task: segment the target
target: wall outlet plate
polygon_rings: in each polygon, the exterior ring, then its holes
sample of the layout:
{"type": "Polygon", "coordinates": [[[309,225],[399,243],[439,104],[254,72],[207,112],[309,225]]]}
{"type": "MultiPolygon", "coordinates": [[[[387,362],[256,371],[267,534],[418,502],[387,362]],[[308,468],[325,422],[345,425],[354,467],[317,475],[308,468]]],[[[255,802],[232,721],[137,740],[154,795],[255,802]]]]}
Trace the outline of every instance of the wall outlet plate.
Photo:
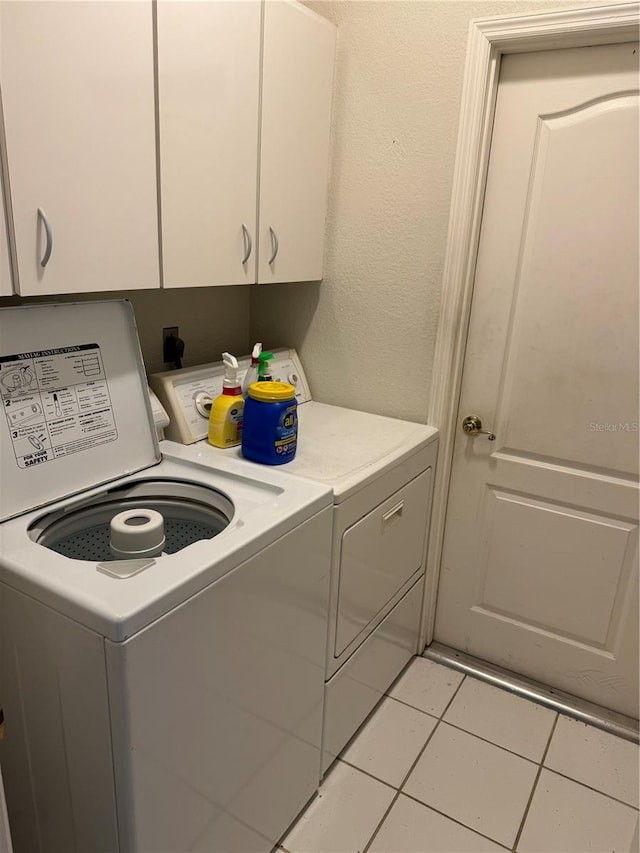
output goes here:
{"type": "Polygon", "coordinates": [[[173,363],[176,358],[175,340],[179,337],[178,333],[179,327],[164,327],[162,331],[163,351],[163,363],[173,363]]]}

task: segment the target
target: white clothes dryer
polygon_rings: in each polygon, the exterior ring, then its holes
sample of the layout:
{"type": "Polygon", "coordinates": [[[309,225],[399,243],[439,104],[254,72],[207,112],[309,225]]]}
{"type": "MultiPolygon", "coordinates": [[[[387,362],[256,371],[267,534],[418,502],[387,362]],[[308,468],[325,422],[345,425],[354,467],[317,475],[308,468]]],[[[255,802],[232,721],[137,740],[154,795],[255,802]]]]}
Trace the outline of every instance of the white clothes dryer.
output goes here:
{"type": "MultiPolygon", "coordinates": [[[[332,487],[333,501],[332,567],[326,673],[323,750],[324,773],[417,650],[432,494],[438,444],[438,431],[432,427],[313,401],[301,362],[294,349],[275,350],[270,366],[274,378],[294,384],[298,401],[299,437],[296,457],[284,467],[289,474],[332,487]]],[[[239,448],[217,450],[206,442],[209,401],[221,392],[222,364],[216,363],[153,375],[149,382],[169,414],[170,423],[166,429],[167,447],[178,441],[187,457],[193,451],[204,464],[235,458],[254,474],[267,468],[243,459],[239,448]]],[[[239,360],[244,372],[251,361],[248,356],[239,360]]]]}
{"type": "Polygon", "coordinates": [[[204,464],[179,453],[160,459],[132,311],[125,301],[8,308],[0,310],[0,465],[0,624],[1,638],[0,699],[5,721],[0,757],[15,853],[47,853],[51,850],[268,852],[315,791],[320,779],[322,712],[330,567],[331,489],[271,469],[252,470],[230,458],[204,464]]]}

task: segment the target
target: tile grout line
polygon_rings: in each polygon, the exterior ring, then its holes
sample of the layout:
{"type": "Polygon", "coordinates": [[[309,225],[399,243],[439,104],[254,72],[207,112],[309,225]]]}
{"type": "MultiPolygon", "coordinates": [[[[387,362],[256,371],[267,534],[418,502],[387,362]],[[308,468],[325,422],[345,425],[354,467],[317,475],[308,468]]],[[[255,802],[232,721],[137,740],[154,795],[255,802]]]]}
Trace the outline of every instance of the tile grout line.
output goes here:
{"type": "MultiPolygon", "coordinates": [[[[448,814],[421,800],[402,790],[412,772],[427,746],[427,742],[402,782],[398,794],[402,793],[407,798],[439,814],[476,835],[480,836],[506,850],[511,849],[495,839],[480,832],[448,814]]],[[[509,753],[510,751],[472,733],[453,725],[444,719],[450,707],[457,695],[467,677],[466,673],[440,716],[437,724],[430,736],[429,741],[434,734],[436,730],[441,723],[449,726],[484,741],[490,745],[495,746],[509,753]]],[[[515,753],[510,753],[534,764],[536,763],[515,753]]],[[[552,731],[555,725],[555,721],[552,727],[552,731]]],[[[547,744],[548,749],[550,738],[547,744]]],[[[367,853],[365,849],[362,853],[367,853]]]]}
{"type": "MultiPolygon", "coordinates": [[[[504,751],[529,762],[538,765],[540,761],[521,754],[500,744],[461,726],[443,718],[448,708],[448,706],[440,717],[436,717],[432,714],[393,696],[389,694],[384,694],[384,698],[389,698],[403,705],[444,723],[449,726],[479,739],[504,751]]],[[[524,699],[532,704],[537,704],[532,700],[524,699]]],[[[503,692],[508,692],[501,688],[497,687],[496,689],[503,690],[503,692]]],[[[463,683],[461,682],[457,690],[463,683]]],[[[357,737],[357,732],[353,739],[357,737]]],[[[464,675],[466,677],[473,677],[464,675]]],[[[552,713],[559,713],[554,711],[552,713]]]]}
{"type": "MultiPolygon", "coordinates": [[[[334,760],[341,760],[353,767],[357,767],[341,757],[358,738],[363,730],[367,725],[376,715],[385,700],[390,700],[419,713],[437,722],[440,718],[422,709],[394,697],[387,693],[383,693],[377,703],[356,731],[344,745],[339,755],[334,760]]],[[[379,778],[374,776],[373,778],[379,778]]]]}
{"type": "MultiPolygon", "coordinates": [[[[450,721],[444,719],[444,713],[441,721],[445,724],[453,728],[473,736],[491,745],[493,745],[515,756],[528,761],[536,765],[542,765],[544,769],[570,781],[572,781],[596,793],[602,794],[610,799],[636,811],[640,811],[640,805],[635,805],[606,792],[592,786],[558,770],[544,764],[550,745],[550,739],[551,735],[549,735],[542,757],[538,760],[532,759],[493,741],[450,721]]],[[[553,732],[560,718],[568,716],[558,711],[555,711],[556,719],[550,731],[553,732]]],[[[530,704],[539,704],[535,700],[524,697],[518,697],[522,698],[530,704]]],[[[493,685],[497,689],[506,692],[505,688],[493,685]]],[[[597,728],[587,723],[584,724],[591,728],[597,728]]],[[[473,680],[473,676],[466,674],[473,680]]]]}
{"type": "MultiPolygon", "coordinates": [[[[432,804],[424,802],[417,797],[397,788],[389,782],[358,766],[342,758],[336,760],[361,773],[391,789],[397,794],[401,794],[422,806],[440,814],[460,826],[471,831],[475,834],[482,836],[493,843],[497,844],[507,850],[511,850],[511,848],[495,839],[464,823],[458,819],[442,811],[432,804]]],[[[432,732],[421,751],[427,746],[429,741],[433,734],[432,732]]],[[[392,807],[398,797],[396,796],[387,811],[392,807]]]]}
{"type": "MultiPolygon", "coordinates": [[[[415,706],[403,700],[397,698],[388,693],[384,693],[382,698],[384,699],[388,698],[400,704],[413,710],[418,711],[436,720],[440,720],[440,717],[437,717],[433,714],[415,706]]],[[[375,714],[375,708],[374,711],[375,714]]]]}
{"type": "MultiPolygon", "coordinates": [[[[456,730],[466,734],[490,745],[500,749],[515,757],[522,759],[536,766],[540,766],[542,758],[537,761],[522,755],[485,738],[475,733],[454,724],[443,718],[437,718],[425,713],[425,716],[429,716],[437,722],[434,730],[440,722],[456,730]]],[[[599,793],[619,803],[637,811],[640,809],[625,801],[604,792],[563,773],[545,765],[543,768],[559,776],[589,789],[596,793],[599,793]]],[[[337,760],[381,783],[395,790],[400,790],[397,786],[387,780],[341,756],[335,760],[337,760]]],[[[423,802],[408,794],[406,795],[419,802],[423,802]]],[[[424,745],[424,747],[432,736],[433,731],[424,745]]],[[[434,806],[430,805],[428,807],[438,811],[434,806]]],[[[495,841],[494,838],[489,840],[495,841]]],[[[407,706],[412,708],[414,706],[407,706]]],[[[422,805],[429,805],[424,803],[422,805]]],[[[472,831],[477,832],[477,830],[472,831]]]]}
{"type": "Polygon", "coordinates": [[[442,712],[438,718],[435,726],[404,777],[397,789],[394,797],[375,828],[368,841],[363,848],[361,853],[367,853],[381,828],[401,794],[403,785],[404,785],[429,744],[442,719],[466,678],[466,675],[464,675],[442,712]]]}
{"type": "Polygon", "coordinates": [[[461,726],[454,724],[447,720],[443,719],[442,723],[456,730],[464,733],[476,738],[509,754],[519,758],[537,766],[540,762],[509,749],[476,733],[463,728],[461,726]]]}
{"type": "Polygon", "coordinates": [[[463,676],[453,695],[442,713],[438,716],[429,712],[393,695],[390,691],[394,689],[399,683],[404,675],[408,672],[412,663],[419,659],[423,659],[428,660],[422,655],[416,655],[400,674],[383,695],[384,698],[389,698],[404,705],[427,715],[435,719],[440,720],[451,704],[462,684],[467,679],[467,674],[460,671],[450,666],[442,664],[437,664],[447,670],[452,674],[463,676]]]}
{"type": "MultiPolygon", "coordinates": [[[[436,812],[464,828],[507,850],[514,849],[519,840],[537,784],[559,717],[557,711],[540,761],[536,761],[514,752],[481,736],[460,727],[444,719],[450,707],[467,676],[466,673],[451,699],[440,716],[437,724],[429,739],[421,751],[398,790],[411,800],[436,812]],[[405,792],[403,788],[416,764],[424,752],[440,723],[448,726],[478,739],[490,745],[494,746],[531,764],[539,766],[532,788],[522,821],[519,828],[514,846],[510,848],[493,838],[482,833],[434,807],[405,792]]],[[[362,853],[366,853],[367,847],[362,853]]]]}
{"type": "MultiPolygon", "coordinates": [[[[351,768],[360,772],[372,779],[395,791],[399,791],[397,787],[391,783],[358,766],[345,759],[338,757],[336,761],[344,764],[351,768]]],[[[429,737],[431,737],[430,733],[429,737]]]]}
{"type": "Polygon", "coordinates": [[[381,819],[376,826],[368,841],[362,849],[362,853],[368,853],[370,847],[389,814],[400,796],[400,791],[396,790],[394,795],[389,805],[385,811],[381,819]]]}
{"type": "Polygon", "coordinates": [[[347,742],[342,749],[340,755],[336,758],[341,758],[342,754],[349,749],[352,744],[357,740],[359,736],[370,720],[374,718],[385,700],[389,700],[419,713],[427,717],[433,721],[438,722],[440,718],[420,708],[415,707],[386,693],[381,696],[377,704],[351,738],[347,742]]]}
{"type": "Polygon", "coordinates": [[[426,803],[414,796],[402,790],[401,794],[408,799],[444,817],[448,820],[454,823],[475,835],[479,836],[485,839],[507,851],[511,851],[511,848],[494,838],[487,835],[455,818],[432,805],[426,803]]]}
{"type": "Polygon", "coordinates": [[[437,719],[437,722],[434,728],[426,742],[404,777],[398,788],[400,792],[408,779],[425,750],[438,727],[443,720],[444,716],[457,695],[462,685],[466,679],[466,674],[460,682],[442,712],[437,719]]]}
{"type": "Polygon", "coordinates": [[[640,811],[640,806],[635,806],[601,790],[593,787],[573,777],[545,765],[542,765],[542,768],[555,775],[579,785],[593,792],[601,795],[611,800],[637,812],[640,811]]]}
{"type": "Polygon", "coordinates": [[[549,748],[559,720],[559,715],[556,711],[556,718],[552,726],[546,746],[539,764],[535,779],[530,793],[516,837],[511,849],[515,852],[520,841],[533,799],[549,748]]]}

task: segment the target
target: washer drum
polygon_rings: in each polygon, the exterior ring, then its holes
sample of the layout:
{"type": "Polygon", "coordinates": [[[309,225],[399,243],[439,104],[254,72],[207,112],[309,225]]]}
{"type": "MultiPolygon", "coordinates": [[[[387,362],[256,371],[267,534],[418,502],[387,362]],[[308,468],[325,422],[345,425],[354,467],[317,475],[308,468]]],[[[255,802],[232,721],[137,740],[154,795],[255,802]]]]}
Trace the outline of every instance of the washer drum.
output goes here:
{"type": "Polygon", "coordinates": [[[98,495],[93,500],[40,517],[29,530],[30,537],[39,544],[71,559],[95,562],[153,557],[163,554],[173,554],[198,541],[213,538],[225,529],[233,519],[234,507],[229,498],[221,492],[193,483],[169,480],[140,480],[98,495]]]}

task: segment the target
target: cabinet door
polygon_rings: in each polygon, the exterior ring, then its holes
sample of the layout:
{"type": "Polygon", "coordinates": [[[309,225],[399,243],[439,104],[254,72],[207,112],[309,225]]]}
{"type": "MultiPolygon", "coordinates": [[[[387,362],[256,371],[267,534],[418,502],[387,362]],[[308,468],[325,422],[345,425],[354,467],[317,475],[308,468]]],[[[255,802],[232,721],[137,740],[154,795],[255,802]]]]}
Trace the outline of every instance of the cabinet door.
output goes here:
{"type": "Polygon", "coordinates": [[[159,275],[154,102],[152,0],[113,2],[31,2],[16,0],[1,3],[2,27],[1,80],[16,244],[19,293],[26,295],[159,287],[159,275]],[[49,247],[52,251],[45,266],[41,265],[49,247]]]}
{"type": "Polygon", "coordinates": [[[244,2],[192,2],[188,0],[160,0],[157,9],[160,157],[162,224],[163,277],[164,287],[180,287],[254,283],[256,279],[256,220],[261,2],[252,0],[244,2]]]}
{"type": "Polygon", "coordinates": [[[265,3],[264,28],[259,228],[260,242],[258,282],[263,283],[321,279],[328,180],[331,112],[336,30],[333,25],[301,5],[285,0],[270,0],[265,3]]]}
{"type": "Polygon", "coordinates": [[[4,194],[2,190],[2,164],[0,161],[0,297],[5,296],[12,295],[13,291],[10,268],[8,244],[7,223],[3,201],[4,194]]]}
{"type": "MultiPolygon", "coordinates": [[[[11,275],[9,255],[9,241],[7,227],[10,215],[4,202],[9,193],[8,186],[5,182],[6,177],[3,152],[0,152],[0,296],[8,296],[13,294],[13,287],[11,275]]],[[[2,35],[2,17],[0,13],[0,56],[1,58],[2,35]]],[[[2,118],[0,115],[0,134],[1,136],[2,118]]],[[[0,109],[1,107],[1,97],[0,99],[0,109]]]]}

